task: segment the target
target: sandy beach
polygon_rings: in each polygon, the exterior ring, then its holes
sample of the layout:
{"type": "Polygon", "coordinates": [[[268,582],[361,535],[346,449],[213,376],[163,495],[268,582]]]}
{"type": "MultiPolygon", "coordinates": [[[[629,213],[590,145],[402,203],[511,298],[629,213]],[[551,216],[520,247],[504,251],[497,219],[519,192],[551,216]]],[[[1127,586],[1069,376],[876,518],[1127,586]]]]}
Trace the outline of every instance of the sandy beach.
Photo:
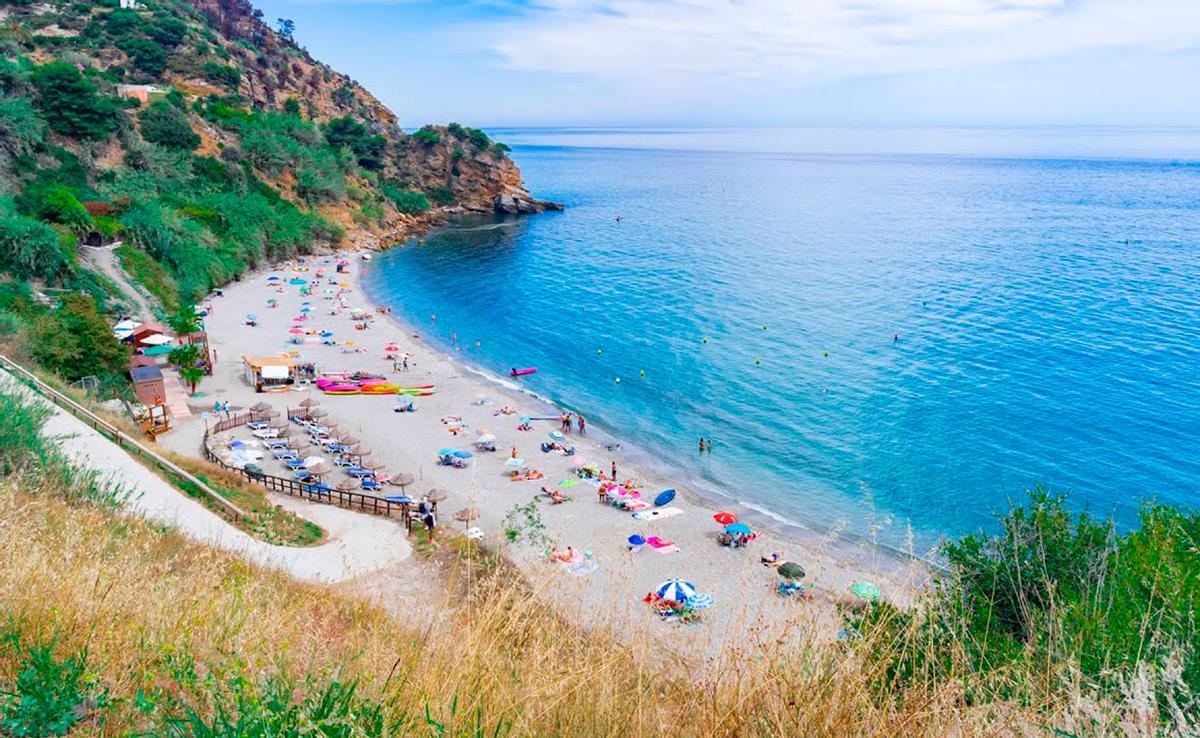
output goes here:
{"type": "MultiPolygon", "coordinates": [[[[660,479],[585,435],[570,433],[564,442],[606,474],[615,461],[619,480],[633,479],[647,500],[668,487],[678,490],[679,498],[661,510],[675,511],[655,520],[642,520],[599,500],[597,483],[579,479],[570,455],[539,449],[551,431],[562,431],[558,420],[530,420],[531,430],[518,430],[522,418],[551,415],[539,400],[491,381],[423,343],[418,331],[376,311],[359,286],[359,275],[371,262],[349,253],[347,273],[333,273],[338,256],[317,257],[246,276],[203,303],[212,308],[205,324],[217,359],[214,375],[203,382],[191,405],[198,412],[163,439],[165,445],[197,455],[206,415],[215,401],[228,402],[234,411],[263,400],[281,411],[313,396],[329,414],[327,418],[364,443],[389,474],[410,473],[417,479],[406,491],[415,498],[435,487],[447,491],[449,498],[439,504],[439,535],[465,531],[453,514],[464,507],[478,508],[479,519],[470,523],[526,573],[535,590],[559,613],[587,624],[607,623],[621,632],[647,632],[687,651],[735,638],[740,642],[775,640],[786,633],[833,640],[838,629],[833,604],[853,600],[847,590],[854,581],[874,581],[889,600],[909,601],[912,583],[924,580],[924,566],[896,561],[869,544],[794,539],[755,525],[759,538],[744,548],[728,548],[717,542],[723,527],[714,521],[715,506],[668,479],[660,479]],[[326,395],[310,384],[282,392],[257,394],[243,377],[242,356],[273,356],[287,351],[321,371],[369,372],[402,386],[435,385],[434,395],[399,398],[416,412],[393,412],[398,398],[386,395],[326,395]],[[697,625],[663,624],[642,598],[664,579],[686,579],[714,600],[697,625]],[[514,507],[532,502],[554,544],[580,552],[582,565],[569,567],[547,559],[544,547],[505,542],[503,519],[514,507]],[[815,595],[810,601],[778,595],[779,573],[760,562],[760,556],[774,551],[803,566],[815,595]],[[545,479],[514,482],[506,465],[513,450],[545,479]],[[288,331],[298,325],[306,331],[329,331],[336,345],[290,343],[288,331]],[[463,469],[439,465],[437,451],[448,446],[475,452],[463,469]],[[663,551],[647,546],[631,551],[626,539],[635,534],[673,542],[663,551]],[[579,482],[562,490],[570,500],[553,505],[540,488],[555,488],[565,479],[579,482]],[[408,357],[408,371],[397,371],[383,349],[392,344],[408,357]],[[496,452],[478,452],[472,442],[482,431],[495,435],[496,452]],[[360,308],[373,318],[367,330],[356,330],[349,308],[360,308]],[[289,281],[293,276],[308,280],[311,296],[289,281]],[[257,315],[257,326],[246,325],[246,314],[257,315]],[[305,302],[311,311],[299,322],[305,302]]],[[[377,584],[366,588],[397,612],[405,609],[404,593],[377,584]]],[[[268,473],[284,476],[287,472],[268,455],[263,464],[268,473]]],[[[334,484],[346,478],[339,470],[328,479],[334,484]]],[[[400,487],[387,487],[380,494],[400,494],[400,487]]],[[[396,573],[380,571],[381,582],[396,573]]],[[[619,429],[603,429],[619,439],[619,429]]]]}

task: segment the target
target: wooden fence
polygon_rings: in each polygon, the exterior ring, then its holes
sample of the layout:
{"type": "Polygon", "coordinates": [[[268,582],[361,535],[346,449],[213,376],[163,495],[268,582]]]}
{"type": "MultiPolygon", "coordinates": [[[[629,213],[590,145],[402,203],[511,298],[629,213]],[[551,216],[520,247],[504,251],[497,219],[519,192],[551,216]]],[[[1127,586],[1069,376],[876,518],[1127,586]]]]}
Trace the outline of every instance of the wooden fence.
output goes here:
{"type": "Polygon", "coordinates": [[[47,384],[38,377],[4,355],[0,355],[0,364],[16,378],[27,386],[100,433],[107,436],[122,449],[193,485],[214,500],[230,514],[243,518],[250,517],[241,508],[192,474],[136,440],[120,429],[89,410],[62,392],[47,384]]]}
{"type": "Polygon", "coordinates": [[[311,482],[303,482],[293,479],[265,474],[258,474],[227,464],[210,449],[209,435],[224,432],[244,425],[259,417],[251,411],[230,416],[207,428],[204,435],[202,446],[205,457],[225,470],[239,475],[248,482],[260,484],[273,491],[321,503],[336,505],[340,507],[388,517],[398,514],[410,532],[412,527],[412,516],[408,505],[360,492],[328,489],[311,482]]]}

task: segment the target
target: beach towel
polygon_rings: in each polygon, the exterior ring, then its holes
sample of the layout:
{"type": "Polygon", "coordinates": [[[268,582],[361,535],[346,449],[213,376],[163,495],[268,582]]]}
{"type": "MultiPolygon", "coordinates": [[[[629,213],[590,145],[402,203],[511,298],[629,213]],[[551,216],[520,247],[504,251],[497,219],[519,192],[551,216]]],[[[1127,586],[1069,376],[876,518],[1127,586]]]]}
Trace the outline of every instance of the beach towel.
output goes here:
{"type": "MultiPolygon", "coordinates": [[[[624,503],[624,508],[628,511],[639,511],[644,510],[650,506],[649,504],[641,500],[630,500],[624,503]]],[[[640,513],[635,513],[635,517],[640,513]]]]}
{"type": "Polygon", "coordinates": [[[633,517],[638,520],[647,521],[657,520],[672,517],[680,514],[684,511],[678,508],[660,508],[651,510],[644,510],[634,513],[633,517]]]}
{"type": "Polygon", "coordinates": [[[661,554],[666,554],[680,551],[680,548],[672,541],[663,539],[656,536],[651,536],[646,539],[646,543],[657,552],[661,554]]]}
{"type": "Polygon", "coordinates": [[[577,552],[574,558],[568,562],[559,562],[567,571],[576,576],[582,576],[592,572],[598,569],[598,565],[594,558],[577,552]]]}

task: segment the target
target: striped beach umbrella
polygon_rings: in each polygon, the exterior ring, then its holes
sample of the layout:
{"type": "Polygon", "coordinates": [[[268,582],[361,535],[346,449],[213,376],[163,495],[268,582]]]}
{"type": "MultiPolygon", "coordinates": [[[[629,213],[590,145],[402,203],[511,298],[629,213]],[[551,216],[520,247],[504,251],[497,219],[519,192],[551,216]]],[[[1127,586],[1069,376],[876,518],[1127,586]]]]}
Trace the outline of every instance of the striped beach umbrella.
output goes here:
{"type": "Polygon", "coordinates": [[[684,603],[696,594],[696,588],[692,583],[678,579],[669,579],[658,586],[655,591],[659,598],[684,603]]]}

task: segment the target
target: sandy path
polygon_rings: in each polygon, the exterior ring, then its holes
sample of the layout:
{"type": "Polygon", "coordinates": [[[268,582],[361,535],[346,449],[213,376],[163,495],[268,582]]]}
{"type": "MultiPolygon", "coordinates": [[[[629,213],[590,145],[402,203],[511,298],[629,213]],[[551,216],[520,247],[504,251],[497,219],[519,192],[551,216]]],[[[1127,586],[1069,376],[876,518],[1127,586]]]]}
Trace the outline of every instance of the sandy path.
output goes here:
{"type": "MultiPolygon", "coordinates": [[[[542,548],[507,546],[506,551],[561,613],[580,615],[584,622],[608,621],[618,629],[662,628],[639,598],[665,579],[681,576],[713,596],[717,604],[705,613],[705,626],[667,631],[673,643],[709,643],[736,634],[769,641],[794,624],[818,623],[818,637],[834,637],[833,603],[854,579],[874,579],[892,599],[907,600],[906,582],[923,574],[918,566],[907,570],[868,545],[839,545],[784,539],[768,532],[748,549],[734,550],[717,545],[718,527],[706,502],[669,480],[657,479],[586,438],[570,437],[582,455],[605,470],[616,460],[622,478],[637,478],[649,494],[670,486],[681,490],[681,498],[670,506],[680,513],[657,522],[643,522],[598,501],[596,488],[584,482],[568,490],[572,502],[549,505],[538,489],[574,477],[567,457],[559,453],[543,454],[537,447],[558,424],[553,421],[533,421],[533,432],[517,431],[518,416],[550,414],[533,399],[465,370],[461,365],[423,343],[412,329],[378,316],[371,329],[356,331],[347,311],[332,314],[335,304],[323,291],[334,287],[314,276],[315,267],[332,272],[334,259],[310,259],[299,274],[313,280],[314,294],[304,298],[295,286],[269,284],[264,273],[249,276],[210,301],[215,310],[205,323],[220,358],[213,377],[201,384],[206,405],[217,399],[244,408],[262,399],[282,411],[312,394],[343,429],[363,440],[391,473],[410,472],[419,480],[408,490],[418,495],[435,486],[450,491],[442,506],[441,525],[462,528],[451,516],[466,504],[479,508],[482,517],[477,523],[493,543],[502,543],[504,517],[514,506],[534,500],[548,535],[560,544],[591,553],[599,569],[577,577],[542,557],[542,548]],[[301,360],[314,362],[320,370],[368,370],[401,385],[436,384],[436,396],[412,398],[416,413],[394,413],[392,396],[325,396],[314,389],[256,395],[241,377],[241,355],[270,355],[299,348],[301,360]],[[780,579],[772,569],[759,565],[759,554],[778,549],[805,566],[817,586],[817,602],[801,603],[779,597],[773,590],[780,579]],[[477,453],[465,470],[436,465],[436,450],[449,445],[468,449],[480,428],[496,434],[498,453],[477,453]],[[354,341],[354,346],[288,345],[288,329],[294,326],[333,331],[336,341],[354,341]],[[540,482],[509,482],[503,466],[513,447],[547,478],[540,482]],[[663,555],[647,547],[631,554],[625,539],[634,532],[674,540],[682,551],[663,555]],[[382,349],[389,342],[412,354],[409,372],[394,372],[382,349]],[[443,416],[460,416],[468,429],[456,437],[442,421],[443,416]],[[293,321],[306,300],[313,311],[303,323],[293,321]],[[246,313],[257,314],[258,327],[244,326],[246,313]],[[517,409],[516,416],[496,415],[504,405],[517,409]],[[268,298],[278,301],[278,308],[267,308],[268,298]]],[[[364,262],[352,257],[351,274],[333,275],[345,288],[347,305],[375,312],[358,285],[357,272],[364,262]]],[[[195,454],[198,432],[182,424],[180,450],[195,454]]],[[[268,460],[268,473],[285,473],[268,460]]],[[[292,272],[283,269],[273,272],[287,279],[292,272]]]]}
{"type": "Polygon", "coordinates": [[[353,579],[368,573],[395,567],[412,554],[403,526],[389,520],[362,515],[330,506],[312,504],[285,498],[274,499],[277,503],[325,528],[329,539],[322,545],[302,548],[271,545],[258,540],[235,528],[197,502],[178,491],[106,438],[70,414],[47,402],[5,373],[0,371],[0,383],[6,392],[21,392],[53,410],[43,429],[43,434],[57,440],[62,451],[78,466],[98,470],[102,478],[119,485],[132,495],[125,507],[130,513],[167,524],[193,539],[240,555],[258,564],[283,571],[299,579],[316,582],[337,583],[353,579]]]}
{"type": "Polygon", "coordinates": [[[145,321],[151,321],[156,317],[150,301],[139,286],[134,284],[132,280],[124,270],[114,250],[119,243],[111,246],[99,247],[80,246],[79,253],[86,263],[110,279],[120,288],[125,298],[133,303],[128,305],[133,317],[145,321]]]}

